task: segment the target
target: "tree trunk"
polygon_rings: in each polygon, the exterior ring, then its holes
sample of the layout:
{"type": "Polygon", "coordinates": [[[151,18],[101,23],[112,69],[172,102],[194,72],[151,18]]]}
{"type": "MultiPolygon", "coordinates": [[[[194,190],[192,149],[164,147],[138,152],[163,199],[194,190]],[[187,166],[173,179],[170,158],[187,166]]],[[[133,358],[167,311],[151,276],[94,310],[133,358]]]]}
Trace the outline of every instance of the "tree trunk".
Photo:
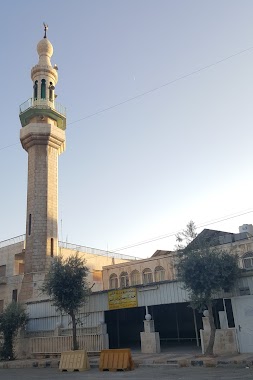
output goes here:
{"type": "Polygon", "coordinates": [[[72,311],[71,313],[69,313],[71,317],[72,321],[72,330],[73,346],[73,350],[78,350],[78,345],[76,333],[76,320],[75,315],[72,311]]]}
{"type": "Polygon", "coordinates": [[[7,333],[9,334],[4,334],[4,341],[2,349],[2,355],[4,359],[10,360],[14,360],[13,340],[14,338],[12,333],[7,333]]]}
{"type": "Polygon", "coordinates": [[[209,301],[207,304],[209,314],[210,330],[210,336],[208,345],[205,352],[205,355],[213,355],[213,349],[215,338],[216,327],[215,326],[213,313],[212,306],[212,301],[209,301]]]}

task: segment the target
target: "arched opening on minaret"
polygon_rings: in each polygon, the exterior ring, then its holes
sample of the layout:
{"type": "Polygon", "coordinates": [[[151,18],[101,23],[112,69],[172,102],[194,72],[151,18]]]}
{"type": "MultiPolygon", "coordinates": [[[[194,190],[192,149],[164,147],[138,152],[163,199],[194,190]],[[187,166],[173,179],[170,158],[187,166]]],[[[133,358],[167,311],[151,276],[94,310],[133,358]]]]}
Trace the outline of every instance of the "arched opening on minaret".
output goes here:
{"type": "Polygon", "coordinates": [[[34,100],[37,100],[38,94],[38,81],[36,80],[33,87],[34,89],[34,100]]]}
{"type": "Polygon", "coordinates": [[[50,82],[49,89],[49,99],[52,103],[53,99],[53,91],[54,87],[52,82],[50,82]]]}
{"type": "Polygon", "coordinates": [[[41,81],[41,99],[46,99],[46,81],[47,80],[43,79],[41,81]]]}

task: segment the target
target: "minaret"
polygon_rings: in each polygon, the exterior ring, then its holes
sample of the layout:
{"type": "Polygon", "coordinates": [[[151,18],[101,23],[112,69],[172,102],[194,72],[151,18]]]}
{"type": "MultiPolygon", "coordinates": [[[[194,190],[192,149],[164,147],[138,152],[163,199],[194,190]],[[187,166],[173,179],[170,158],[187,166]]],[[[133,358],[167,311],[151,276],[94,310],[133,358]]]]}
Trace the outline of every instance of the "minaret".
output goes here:
{"type": "MultiPolygon", "coordinates": [[[[66,112],[64,107],[55,102],[55,89],[58,79],[57,66],[52,67],[50,59],[53,54],[53,46],[47,38],[47,25],[44,24],[44,38],[37,44],[37,50],[39,57],[39,62],[31,69],[31,77],[33,84],[33,97],[20,106],[20,119],[22,126],[20,133],[20,138],[22,146],[28,153],[28,178],[27,201],[26,234],[25,261],[25,271],[26,283],[31,283],[35,281],[34,275],[47,271],[52,257],[57,255],[58,249],[58,156],[64,151],[65,147],[66,112]]],[[[34,293],[32,287],[26,287],[26,294],[27,298],[33,297],[34,293]]],[[[24,292],[21,288],[22,299],[26,298],[24,292]]]]}

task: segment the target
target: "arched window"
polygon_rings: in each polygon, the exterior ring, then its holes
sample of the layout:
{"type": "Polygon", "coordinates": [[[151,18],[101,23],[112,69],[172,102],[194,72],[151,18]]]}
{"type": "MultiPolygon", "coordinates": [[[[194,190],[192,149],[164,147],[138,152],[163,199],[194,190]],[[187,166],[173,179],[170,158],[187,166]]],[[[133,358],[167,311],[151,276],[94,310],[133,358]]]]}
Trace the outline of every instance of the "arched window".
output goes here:
{"type": "Polygon", "coordinates": [[[165,279],[165,271],[163,267],[161,266],[157,266],[155,269],[155,273],[154,271],[155,277],[155,282],[164,281],[165,279]]]}
{"type": "Polygon", "coordinates": [[[129,277],[127,272],[122,272],[120,275],[120,287],[123,288],[128,287],[129,285],[129,277]]]}
{"type": "Polygon", "coordinates": [[[136,285],[140,284],[140,274],[138,270],[133,270],[135,271],[132,271],[130,276],[131,278],[131,285],[136,285]]]}
{"type": "Polygon", "coordinates": [[[242,260],[243,264],[243,267],[246,269],[252,269],[253,267],[253,253],[251,250],[250,252],[246,252],[243,256],[242,260]]]}
{"type": "Polygon", "coordinates": [[[37,100],[38,94],[38,81],[36,80],[33,87],[34,89],[34,100],[37,100]]]}
{"type": "Polygon", "coordinates": [[[118,287],[118,278],[116,274],[114,273],[110,275],[109,282],[109,288],[112,289],[117,289],[118,287]]]}
{"type": "Polygon", "coordinates": [[[51,251],[50,252],[52,258],[54,255],[54,240],[55,239],[51,238],[51,251]]]}
{"type": "Polygon", "coordinates": [[[41,99],[46,99],[46,81],[47,80],[43,79],[41,81],[41,99]]]}
{"type": "Polygon", "coordinates": [[[49,100],[52,101],[53,101],[53,93],[54,87],[52,82],[50,82],[49,89],[49,100]]]}
{"type": "Polygon", "coordinates": [[[153,281],[153,276],[152,272],[150,268],[145,268],[143,271],[142,276],[143,274],[143,284],[145,284],[152,283],[153,281]]]}

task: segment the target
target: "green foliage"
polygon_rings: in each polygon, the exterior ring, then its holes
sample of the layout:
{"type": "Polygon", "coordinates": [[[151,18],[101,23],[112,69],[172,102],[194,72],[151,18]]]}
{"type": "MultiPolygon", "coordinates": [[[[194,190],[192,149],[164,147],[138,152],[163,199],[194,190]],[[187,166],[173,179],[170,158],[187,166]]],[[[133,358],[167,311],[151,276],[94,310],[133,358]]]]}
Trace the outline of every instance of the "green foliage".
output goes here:
{"type": "Polygon", "coordinates": [[[212,304],[217,292],[224,290],[228,291],[232,289],[239,274],[238,260],[237,256],[223,250],[217,245],[217,241],[211,241],[210,236],[200,235],[197,236],[194,223],[191,221],[183,232],[177,236],[178,248],[178,262],[177,266],[179,279],[183,282],[185,287],[189,292],[192,307],[201,310],[207,308],[209,313],[210,333],[209,342],[206,348],[205,354],[209,355],[213,355],[213,349],[215,338],[215,330],[216,330],[213,313],[212,304]]]}
{"type": "Polygon", "coordinates": [[[73,339],[73,350],[78,349],[78,345],[76,333],[76,326],[77,322],[76,318],[76,314],[79,308],[84,305],[88,295],[90,294],[90,289],[86,278],[89,271],[85,264],[85,260],[81,258],[77,255],[69,257],[65,260],[61,257],[55,258],[45,279],[42,289],[43,292],[49,295],[57,309],[70,315],[72,321],[73,339]]]}
{"type": "Polygon", "coordinates": [[[55,258],[45,279],[42,289],[43,292],[49,295],[53,302],[54,306],[56,306],[58,310],[66,312],[67,314],[76,313],[81,306],[85,303],[85,299],[90,292],[86,278],[89,271],[85,265],[85,261],[77,255],[69,257],[65,260],[60,256],[55,258]]]}
{"type": "Polygon", "coordinates": [[[178,250],[182,250],[193,240],[197,237],[196,228],[195,223],[191,220],[186,226],[186,228],[180,232],[176,234],[176,249],[178,250]]]}
{"type": "Polygon", "coordinates": [[[190,293],[193,304],[200,306],[207,304],[219,290],[230,290],[233,286],[239,274],[238,261],[237,257],[220,249],[217,247],[211,247],[202,243],[198,250],[185,250],[185,254],[181,258],[178,265],[179,278],[184,282],[186,288],[190,293]]]}
{"type": "Polygon", "coordinates": [[[13,342],[16,335],[21,327],[25,326],[28,320],[28,316],[23,306],[14,301],[8,305],[0,316],[0,330],[3,334],[4,338],[4,342],[1,351],[1,357],[5,359],[14,360],[14,355],[13,342]]]}

